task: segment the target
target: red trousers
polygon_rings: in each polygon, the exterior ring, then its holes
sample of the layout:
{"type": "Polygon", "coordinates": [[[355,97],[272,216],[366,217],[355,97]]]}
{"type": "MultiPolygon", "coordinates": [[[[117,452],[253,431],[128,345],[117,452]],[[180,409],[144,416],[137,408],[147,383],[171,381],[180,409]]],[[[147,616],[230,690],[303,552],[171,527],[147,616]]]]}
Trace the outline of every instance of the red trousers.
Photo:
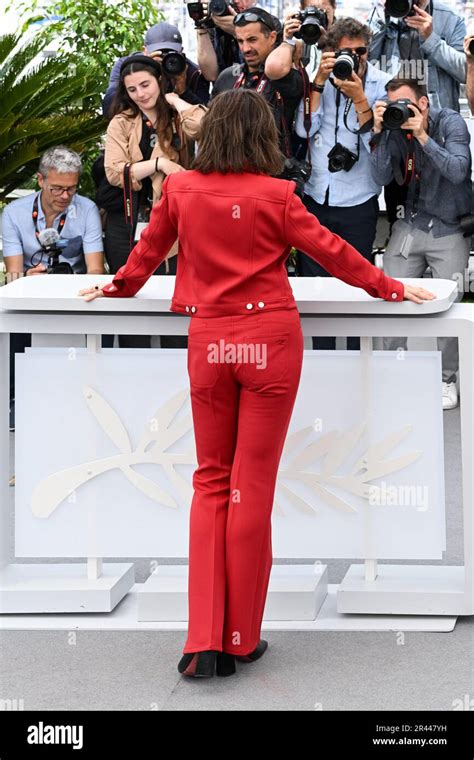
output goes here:
{"type": "Polygon", "coordinates": [[[303,337],[297,308],[204,319],[192,316],[188,336],[188,367],[198,466],[193,476],[194,493],[190,515],[188,606],[189,610],[188,634],[183,653],[214,650],[237,654],[247,654],[254,650],[259,640],[272,562],[271,517],[277,472],[300,380],[303,352],[303,337]]]}

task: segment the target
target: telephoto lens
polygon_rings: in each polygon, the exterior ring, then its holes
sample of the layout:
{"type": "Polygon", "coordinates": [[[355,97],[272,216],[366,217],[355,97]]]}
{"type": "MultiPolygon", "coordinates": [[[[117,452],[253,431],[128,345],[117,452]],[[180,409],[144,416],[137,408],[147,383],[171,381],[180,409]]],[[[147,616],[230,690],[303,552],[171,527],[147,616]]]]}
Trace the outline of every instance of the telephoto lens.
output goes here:
{"type": "Polygon", "coordinates": [[[385,9],[386,15],[391,17],[398,18],[404,18],[410,15],[414,15],[413,7],[415,3],[415,0],[386,0],[385,9]]]}
{"type": "Polygon", "coordinates": [[[349,49],[342,49],[337,51],[335,55],[336,59],[333,69],[333,73],[334,77],[343,80],[351,79],[353,72],[357,73],[359,66],[359,57],[349,49]]]}
{"type": "Polygon", "coordinates": [[[168,52],[163,56],[162,63],[163,72],[169,76],[176,76],[184,72],[186,65],[186,59],[184,55],[180,53],[176,52],[168,52]]]}
{"type": "Polygon", "coordinates": [[[474,55],[474,39],[471,39],[468,46],[469,52],[472,55],[474,55]]]}
{"type": "Polygon", "coordinates": [[[397,99],[396,101],[392,101],[387,107],[384,112],[382,121],[384,129],[391,130],[400,129],[402,124],[408,119],[415,115],[413,109],[409,108],[412,103],[410,99],[397,99]]]}

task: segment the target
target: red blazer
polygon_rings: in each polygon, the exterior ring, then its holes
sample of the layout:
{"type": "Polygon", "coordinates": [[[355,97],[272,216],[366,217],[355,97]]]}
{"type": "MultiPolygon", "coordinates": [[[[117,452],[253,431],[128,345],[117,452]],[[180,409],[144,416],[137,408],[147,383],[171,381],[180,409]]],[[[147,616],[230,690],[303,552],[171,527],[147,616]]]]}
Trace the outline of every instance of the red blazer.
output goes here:
{"type": "Polygon", "coordinates": [[[179,241],[176,281],[170,311],[206,317],[243,314],[252,309],[274,310],[296,307],[285,264],[292,246],[304,251],[333,275],[347,283],[362,288],[372,296],[388,300],[403,301],[404,287],[400,281],[390,278],[369,262],[352,246],[320,224],[316,217],[308,212],[294,191],[296,183],[253,173],[205,174],[193,170],[167,176],[163,184],[161,200],[152,209],[150,222],[130,254],[126,264],[119,269],[112,282],[103,288],[104,296],[130,297],[137,293],[163,260],[177,237],[179,241]]]}

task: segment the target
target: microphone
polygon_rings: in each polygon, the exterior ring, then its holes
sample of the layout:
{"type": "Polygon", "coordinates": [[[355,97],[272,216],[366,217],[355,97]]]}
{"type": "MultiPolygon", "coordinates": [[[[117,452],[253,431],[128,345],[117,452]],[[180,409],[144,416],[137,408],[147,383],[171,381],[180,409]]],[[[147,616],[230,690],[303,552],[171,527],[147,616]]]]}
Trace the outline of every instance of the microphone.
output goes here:
{"type": "Polygon", "coordinates": [[[40,232],[38,236],[38,240],[40,244],[43,248],[48,248],[55,245],[58,241],[60,237],[56,229],[52,228],[46,228],[40,232]]]}

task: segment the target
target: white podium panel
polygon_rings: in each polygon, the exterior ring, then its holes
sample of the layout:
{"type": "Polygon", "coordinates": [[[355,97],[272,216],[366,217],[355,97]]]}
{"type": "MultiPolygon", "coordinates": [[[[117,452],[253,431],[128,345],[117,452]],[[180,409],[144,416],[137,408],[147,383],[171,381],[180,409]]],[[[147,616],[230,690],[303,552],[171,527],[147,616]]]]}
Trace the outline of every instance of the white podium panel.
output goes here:
{"type": "MultiPolygon", "coordinates": [[[[186,557],[188,553],[189,508],[192,496],[192,475],[197,465],[184,349],[106,349],[95,353],[78,348],[33,348],[17,356],[15,540],[17,557],[186,557]],[[40,392],[31,393],[32,381],[40,392]]],[[[314,558],[441,559],[445,543],[443,443],[440,358],[438,352],[405,352],[401,361],[395,352],[377,352],[362,361],[359,352],[307,351],[294,411],[280,466],[273,515],[273,550],[275,558],[314,558]],[[400,387],[410,388],[410,394],[399,395],[400,387]]]]}

